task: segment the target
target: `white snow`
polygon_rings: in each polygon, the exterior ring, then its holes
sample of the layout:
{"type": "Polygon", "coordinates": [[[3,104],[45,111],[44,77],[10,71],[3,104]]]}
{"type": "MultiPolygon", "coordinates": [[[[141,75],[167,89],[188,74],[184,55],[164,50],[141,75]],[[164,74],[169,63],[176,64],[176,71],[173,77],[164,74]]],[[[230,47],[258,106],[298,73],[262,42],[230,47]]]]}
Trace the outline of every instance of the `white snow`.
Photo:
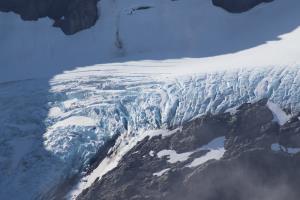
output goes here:
{"type": "Polygon", "coordinates": [[[78,99],[76,98],[72,99],[70,99],[63,102],[62,103],[65,109],[69,109],[73,107],[74,106],[76,106],[76,104],[78,101],[78,99]]]}
{"type": "Polygon", "coordinates": [[[213,159],[218,160],[220,160],[223,156],[226,151],[224,147],[224,145],[225,137],[220,137],[213,140],[206,145],[202,146],[200,150],[210,150],[206,154],[200,157],[195,159],[189,164],[186,166],[191,168],[196,167],[208,161],[213,159]]]}
{"type": "Polygon", "coordinates": [[[225,152],[225,149],[223,148],[218,149],[212,150],[205,154],[205,155],[195,159],[189,164],[186,166],[191,168],[196,167],[208,161],[213,159],[218,160],[222,158],[225,152]]]}
{"type": "Polygon", "coordinates": [[[281,151],[283,147],[277,143],[275,143],[271,145],[271,149],[274,151],[281,151]]]}
{"type": "Polygon", "coordinates": [[[158,172],[154,173],[153,172],[153,176],[161,177],[159,176],[161,176],[170,170],[170,168],[165,168],[167,169],[164,169],[158,172]]]}
{"type": "Polygon", "coordinates": [[[187,160],[191,154],[195,153],[193,152],[187,152],[178,154],[175,150],[161,150],[161,151],[157,153],[157,157],[160,158],[167,156],[167,161],[172,164],[178,162],[182,162],[187,160]]]}
{"type": "Polygon", "coordinates": [[[162,60],[186,58],[199,58],[197,68],[245,66],[290,65],[299,63],[299,45],[300,37],[299,20],[300,14],[298,9],[300,5],[299,0],[277,0],[271,4],[261,5],[248,12],[240,14],[232,14],[212,5],[211,0],[200,0],[171,1],[149,0],[145,1],[135,0],[130,1],[126,0],[104,0],[99,2],[98,6],[101,13],[100,19],[94,27],[72,36],[65,36],[60,29],[51,27],[52,23],[48,18],[41,19],[36,22],[22,21],[19,16],[12,13],[0,13],[0,52],[1,56],[0,63],[1,69],[0,82],[5,81],[41,77],[48,77],[79,66],[85,66],[102,63],[108,63],[117,60],[121,62],[132,60],[162,60]],[[153,8],[146,10],[138,10],[129,15],[128,11],[139,6],[148,6],[153,8]],[[122,41],[123,48],[119,48],[115,44],[118,39],[122,41]]]}
{"type": "Polygon", "coordinates": [[[300,148],[290,148],[292,147],[287,148],[277,143],[275,143],[271,145],[271,149],[274,151],[279,152],[277,151],[281,151],[291,154],[296,154],[300,152],[300,148]]]}
{"type": "Polygon", "coordinates": [[[181,126],[177,128],[172,130],[161,129],[153,130],[147,134],[150,136],[150,140],[153,137],[158,136],[162,136],[163,140],[164,139],[178,132],[182,132],[182,126],[181,126]]]}
{"type": "Polygon", "coordinates": [[[152,149],[149,153],[150,156],[153,157],[154,157],[154,151],[152,149]]]}
{"type": "Polygon", "coordinates": [[[300,152],[300,148],[287,148],[287,152],[291,154],[296,154],[300,152]]]}
{"type": "Polygon", "coordinates": [[[48,128],[50,129],[54,129],[62,127],[73,126],[95,126],[98,124],[93,119],[83,116],[73,116],[66,119],[59,121],[52,126],[48,128]]]}
{"type": "Polygon", "coordinates": [[[219,149],[224,148],[225,137],[223,136],[221,137],[219,137],[214,139],[207,144],[201,147],[201,150],[208,150],[219,149]]]}
{"type": "Polygon", "coordinates": [[[208,150],[210,152],[208,152],[204,155],[198,158],[195,158],[191,163],[186,166],[189,167],[195,167],[200,165],[208,161],[213,159],[218,160],[222,158],[225,152],[224,145],[225,137],[218,137],[208,143],[209,144],[204,145],[200,148],[190,152],[186,152],[178,154],[175,150],[162,150],[157,153],[157,157],[160,158],[167,156],[167,161],[172,164],[179,162],[182,162],[188,160],[192,154],[198,151],[204,150],[208,150]]]}
{"type": "Polygon", "coordinates": [[[284,125],[291,117],[291,115],[286,114],[280,107],[278,104],[273,103],[269,101],[267,103],[268,108],[272,111],[274,117],[274,121],[278,122],[279,125],[284,125]]]}
{"type": "Polygon", "coordinates": [[[238,111],[238,106],[233,106],[235,107],[230,108],[225,111],[226,112],[230,113],[232,115],[236,114],[238,111]]]}
{"type": "Polygon", "coordinates": [[[53,108],[49,109],[48,113],[48,117],[59,117],[63,115],[63,114],[62,110],[58,107],[51,107],[53,108]]]}

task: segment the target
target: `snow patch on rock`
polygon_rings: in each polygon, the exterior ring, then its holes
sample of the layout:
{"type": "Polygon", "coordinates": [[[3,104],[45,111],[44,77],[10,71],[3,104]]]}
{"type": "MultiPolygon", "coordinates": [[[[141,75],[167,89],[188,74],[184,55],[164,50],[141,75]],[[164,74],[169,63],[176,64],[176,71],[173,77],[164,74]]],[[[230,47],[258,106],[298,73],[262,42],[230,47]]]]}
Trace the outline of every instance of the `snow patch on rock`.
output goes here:
{"type": "Polygon", "coordinates": [[[187,160],[188,158],[189,160],[189,156],[195,152],[187,152],[178,154],[175,150],[162,150],[156,154],[158,158],[167,157],[167,161],[172,164],[176,163],[177,162],[182,162],[187,160]]]}
{"type": "Polygon", "coordinates": [[[165,168],[167,169],[164,169],[158,172],[154,173],[153,172],[153,176],[161,177],[159,176],[161,176],[170,170],[170,168],[165,168]]]}
{"type": "Polygon", "coordinates": [[[208,144],[201,147],[200,150],[210,150],[206,154],[195,159],[189,164],[186,166],[191,168],[193,167],[196,167],[208,161],[213,159],[218,160],[220,160],[223,156],[226,151],[224,147],[225,137],[218,137],[220,138],[216,138],[210,142],[208,144]]]}
{"type": "Polygon", "coordinates": [[[270,101],[268,101],[267,104],[268,108],[272,111],[274,117],[273,121],[276,121],[279,125],[283,125],[290,120],[291,116],[291,115],[286,114],[286,112],[282,110],[278,104],[273,103],[270,101]]]}
{"type": "Polygon", "coordinates": [[[200,157],[195,159],[189,164],[186,166],[191,168],[193,167],[196,167],[203,164],[204,163],[210,160],[220,160],[223,156],[225,152],[225,149],[223,148],[219,148],[221,149],[217,149],[211,150],[203,156],[200,157]]]}
{"type": "Polygon", "coordinates": [[[293,148],[289,147],[287,148],[277,143],[273,143],[271,146],[271,148],[273,151],[280,152],[285,152],[291,154],[296,154],[300,152],[300,148],[293,148]]]}

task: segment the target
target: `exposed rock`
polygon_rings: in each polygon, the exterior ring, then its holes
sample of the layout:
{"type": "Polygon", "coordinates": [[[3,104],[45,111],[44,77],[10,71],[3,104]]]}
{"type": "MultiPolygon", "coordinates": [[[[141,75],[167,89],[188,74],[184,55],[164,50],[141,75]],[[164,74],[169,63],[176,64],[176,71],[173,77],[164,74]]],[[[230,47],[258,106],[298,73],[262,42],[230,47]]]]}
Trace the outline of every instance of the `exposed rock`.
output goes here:
{"type": "MultiPolygon", "coordinates": [[[[95,24],[98,19],[99,13],[98,15],[97,2],[100,0],[0,0],[0,11],[7,12],[11,11],[16,13],[20,15],[23,20],[38,20],[39,18],[48,17],[54,20],[53,26],[61,28],[65,34],[69,35],[74,34],[82,30],[87,29],[91,27],[95,24]]],[[[212,0],[213,4],[217,6],[221,7],[231,12],[237,13],[246,11],[250,9],[263,2],[270,2],[274,0],[212,0]]],[[[149,9],[153,7],[147,6],[142,6],[140,7],[134,8],[131,12],[138,10],[149,9]]],[[[116,44],[119,46],[122,46],[121,42],[116,44]]]]}
{"type": "Polygon", "coordinates": [[[73,34],[79,31],[89,28],[95,24],[98,18],[98,13],[97,4],[98,0],[0,0],[0,11],[8,12],[12,11],[20,15],[23,20],[38,20],[39,18],[48,17],[54,20],[54,26],[59,27],[63,30],[65,34],[73,34]]]}
{"type": "MultiPolygon", "coordinates": [[[[156,136],[150,139],[146,138],[139,143],[122,158],[117,168],[108,173],[81,194],[77,199],[84,200],[90,199],[105,200],[117,200],[121,199],[136,200],[183,200],[231,200],[235,199],[242,200],[280,200],[284,199],[297,200],[300,195],[298,187],[300,183],[300,153],[291,154],[285,151],[274,151],[271,147],[273,143],[279,143],[285,147],[291,146],[300,148],[299,137],[300,122],[295,119],[280,127],[273,119],[272,113],[266,105],[266,99],[253,104],[245,104],[238,108],[237,113],[232,115],[226,113],[215,115],[208,114],[183,125],[182,131],[178,131],[168,137],[156,136]],[[190,165],[199,158],[203,158],[213,152],[212,147],[217,145],[212,142],[225,137],[225,143],[223,147],[224,153],[219,158],[214,155],[209,159],[202,159],[202,163],[198,160],[198,164],[190,165]],[[170,155],[160,157],[158,153],[167,150],[175,152],[176,156],[182,158],[177,162],[170,162],[170,155]]],[[[219,146],[215,151],[223,151],[219,146]]]]}
{"type": "Polygon", "coordinates": [[[274,0],[212,0],[213,4],[217,6],[221,7],[230,12],[237,13],[239,13],[247,11],[256,6],[260,4],[261,3],[267,2],[271,2],[274,0]]]}

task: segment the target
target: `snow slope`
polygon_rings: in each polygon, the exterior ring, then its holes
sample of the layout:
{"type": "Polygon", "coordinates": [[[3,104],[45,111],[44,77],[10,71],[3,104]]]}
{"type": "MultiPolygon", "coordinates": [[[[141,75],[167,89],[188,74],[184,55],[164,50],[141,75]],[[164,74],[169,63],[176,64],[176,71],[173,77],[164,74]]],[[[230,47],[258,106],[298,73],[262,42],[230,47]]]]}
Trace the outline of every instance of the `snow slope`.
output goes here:
{"type": "Polygon", "coordinates": [[[62,173],[56,173],[62,170],[63,162],[54,156],[44,148],[42,135],[45,131],[46,125],[44,121],[47,115],[48,111],[47,107],[48,85],[47,81],[41,80],[28,80],[26,81],[20,81],[4,83],[0,83],[0,135],[1,133],[0,142],[0,199],[32,199],[37,197],[42,191],[46,191],[63,178],[62,173]]]}
{"type": "MultiPolygon", "coordinates": [[[[107,140],[117,133],[126,134],[130,139],[148,130],[166,128],[183,123],[207,112],[217,113],[250,101],[254,101],[266,97],[273,103],[282,108],[290,108],[293,115],[300,111],[299,98],[300,41],[299,14],[298,9],[300,4],[299,0],[279,0],[267,5],[262,5],[246,13],[239,15],[230,14],[211,5],[210,1],[200,1],[192,0],[163,2],[156,0],[146,1],[102,0],[99,5],[102,12],[102,17],[95,27],[70,37],[64,36],[60,31],[50,27],[50,21],[45,19],[34,22],[23,22],[12,14],[0,14],[0,108],[0,175],[0,199],[32,199],[50,194],[59,183],[86,167],[98,150],[107,140]],[[111,59],[120,60],[117,62],[97,65],[61,72],[66,69],[104,62],[111,59]],[[139,5],[151,5],[151,9],[130,12],[139,5]],[[3,81],[50,76],[57,74],[51,78],[4,82],[3,81]]],[[[100,176],[109,169],[104,166],[100,176]]]]}
{"type": "MultiPolygon", "coordinates": [[[[0,13],[0,81],[5,81],[41,77],[48,77],[60,73],[66,69],[72,69],[78,66],[84,66],[102,63],[117,59],[121,61],[151,59],[155,60],[174,59],[185,57],[208,57],[233,53],[266,44],[281,41],[281,35],[288,33],[298,28],[300,21],[299,8],[300,4],[299,0],[277,0],[269,4],[263,4],[248,12],[241,14],[232,14],[212,5],[211,0],[182,0],[178,1],[142,0],[102,0],[99,4],[101,16],[95,27],[72,36],[65,36],[60,30],[51,27],[52,22],[48,19],[42,19],[36,22],[25,22],[12,13],[0,13]],[[144,10],[135,10],[140,6],[149,6],[152,8],[144,10]]],[[[272,56],[274,60],[282,59],[287,56],[298,56],[296,55],[284,55],[277,49],[270,49],[277,56],[272,56]]],[[[285,50],[293,51],[298,48],[294,37],[285,50]]],[[[266,57],[261,55],[256,61],[266,57]]]]}

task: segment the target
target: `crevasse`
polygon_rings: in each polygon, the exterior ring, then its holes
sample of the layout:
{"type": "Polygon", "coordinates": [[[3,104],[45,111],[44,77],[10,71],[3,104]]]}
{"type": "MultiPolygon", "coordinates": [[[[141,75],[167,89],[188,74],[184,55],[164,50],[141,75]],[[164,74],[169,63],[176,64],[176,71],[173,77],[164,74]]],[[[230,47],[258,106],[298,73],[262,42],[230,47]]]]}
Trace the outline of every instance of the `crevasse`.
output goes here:
{"type": "Polygon", "coordinates": [[[119,65],[108,72],[98,66],[89,68],[80,69],[57,76],[51,82],[51,91],[56,98],[51,103],[52,109],[57,109],[61,114],[57,116],[53,115],[48,115],[48,129],[44,136],[46,149],[66,160],[80,158],[84,164],[96,153],[98,148],[109,138],[114,134],[127,132],[133,136],[144,130],[154,129],[179,125],[198,116],[209,112],[218,113],[246,102],[253,101],[263,98],[268,98],[273,102],[289,110],[294,114],[299,111],[299,83],[299,67],[289,67],[239,68],[226,71],[222,70],[196,73],[183,75],[177,73],[175,68],[173,73],[159,73],[162,69],[156,67],[150,72],[137,69],[129,69],[126,73],[119,65]],[[60,126],[56,125],[75,116],[79,116],[86,120],[94,122],[86,125],[77,124],[60,126]]]}
{"type": "Polygon", "coordinates": [[[133,137],[146,130],[172,127],[183,123],[207,112],[215,113],[222,112],[246,102],[253,101],[263,98],[268,98],[274,103],[289,110],[295,115],[300,110],[300,87],[299,66],[216,69],[193,68],[185,67],[192,65],[186,59],[182,66],[170,61],[161,62],[147,61],[119,63],[80,68],[55,76],[48,84],[41,80],[31,80],[0,84],[1,133],[0,144],[0,168],[1,172],[0,189],[1,198],[32,199],[47,191],[52,190],[67,177],[87,166],[90,159],[94,157],[101,146],[114,135],[126,133],[133,137]],[[17,194],[13,191],[32,191],[17,194]],[[33,184],[26,184],[30,179],[33,184]]]}

